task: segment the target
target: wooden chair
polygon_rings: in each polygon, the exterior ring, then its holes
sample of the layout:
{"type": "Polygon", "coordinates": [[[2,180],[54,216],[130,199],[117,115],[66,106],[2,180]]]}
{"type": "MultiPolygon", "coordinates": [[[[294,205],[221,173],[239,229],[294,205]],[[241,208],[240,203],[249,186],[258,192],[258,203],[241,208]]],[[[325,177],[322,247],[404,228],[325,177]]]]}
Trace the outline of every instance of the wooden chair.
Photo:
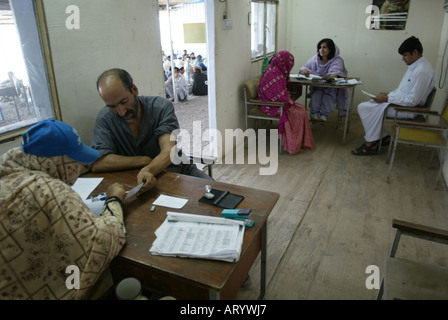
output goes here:
{"type": "Polygon", "coordinates": [[[397,229],[394,241],[389,256],[386,261],[386,265],[384,274],[378,294],[377,299],[395,299],[412,300],[416,299],[421,300],[444,300],[448,299],[448,268],[438,265],[425,262],[399,258],[395,256],[401,238],[401,234],[443,244],[448,244],[448,230],[443,230],[393,219],[392,227],[397,229]]]}
{"type": "MultiPolygon", "coordinates": [[[[244,83],[244,87],[243,92],[244,92],[245,112],[245,119],[246,131],[248,127],[248,120],[251,119],[261,120],[274,121],[279,121],[283,113],[283,109],[286,103],[278,102],[266,101],[258,100],[258,88],[260,77],[256,77],[244,83]],[[259,108],[259,106],[267,106],[279,109],[279,116],[273,116],[263,113],[259,108]]],[[[280,146],[280,150],[282,150],[282,136],[283,135],[279,134],[280,146]]]]}
{"type": "Polygon", "coordinates": [[[396,115],[401,111],[418,113],[427,117],[427,121],[422,123],[410,120],[395,120],[393,142],[389,146],[388,156],[389,162],[389,168],[387,177],[387,181],[389,181],[398,143],[401,143],[433,148],[433,153],[431,159],[431,164],[436,150],[441,150],[441,161],[435,184],[435,189],[437,185],[437,182],[441,175],[444,162],[445,154],[448,149],[447,143],[448,123],[448,106],[446,106],[441,114],[434,111],[426,110],[418,110],[414,108],[407,108],[395,107],[396,115]],[[436,121],[430,121],[434,119],[436,121]]]}
{"type": "MultiPolygon", "coordinates": [[[[412,108],[414,108],[420,110],[430,110],[435,97],[436,92],[436,88],[434,86],[433,88],[429,94],[424,105],[418,105],[412,108]]],[[[383,119],[381,133],[382,134],[386,121],[395,121],[396,118],[397,120],[396,114],[392,117],[387,117],[387,115],[389,108],[394,108],[398,107],[401,108],[405,108],[405,107],[398,105],[393,104],[389,104],[385,110],[383,117],[383,119]]],[[[427,119],[426,118],[421,116],[419,116],[413,120],[423,122],[427,119]]],[[[378,149],[379,152],[381,149],[383,137],[381,137],[378,149]]]]}

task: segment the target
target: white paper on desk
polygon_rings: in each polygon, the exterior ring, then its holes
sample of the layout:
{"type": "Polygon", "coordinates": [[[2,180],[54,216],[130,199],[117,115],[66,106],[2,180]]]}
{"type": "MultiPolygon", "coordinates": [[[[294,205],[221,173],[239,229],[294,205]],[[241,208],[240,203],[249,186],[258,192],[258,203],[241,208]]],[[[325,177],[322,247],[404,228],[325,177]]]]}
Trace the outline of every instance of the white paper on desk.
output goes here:
{"type": "Polygon", "coordinates": [[[87,205],[94,215],[99,216],[101,215],[105,200],[101,200],[93,201],[90,199],[86,199],[82,201],[87,205]]]}
{"type": "Polygon", "coordinates": [[[103,179],[104,178],[78,178],[75,182],[72,187],[72,189],[78,193],[83,200],[87,199],[87,198],[94,189],[100,184],[103,179]]]}
{"type": "Polygon", "coordinates": [[[370,93],[363,90],[362,89],[362,93],[368,96],[373,98],[377,96],[375,95],[370,93]]]}
{"type": "Polygon", "coordinates": [[[153,203],[153,205],[155,205],[167,207],[175,209],[180,209],[184,207],[184,206],[188,201],[188,199],[179,197],[170,196],[164,195],[160,195],[153,203]]]}
{"type": "Polygon", "coordinates": [[[173,212],[167,212],[167,217],[163,224],[157,229],[155,233],[157,237],[149,251],[155,255],[187,257],[220,260],[230,262],[238,261],[240,257],[244,234],[244,222],[242,221],[207,216],[173,212]]]}
{"type": "MultiPolygon", "coordinates": [[[[310,74],[308,77],[302,74],[295,74],[293,75],[300,79],[305,79],[309,80],[318,79],[322,79],[322,77],[314,74],[310,74]]],[[[291,74],[290,76],[292,76],[291,74]]]]}
{"type": "Polygon", "coordinates": [[[104,201],[93,201],[87,198],[91,193],[101,182],[104,178],[78,178],[72,187],[73,190],[78,193],[83,201],[96,216],[98,216],[101,214],[104,203],[104,201]]]}
{"type": "Polygon", "coordinates": [[[356,79],[350,79],[346,81],[348,82],[347,83],[351,85],[359,84],[363,84],[361,83],[363,82],[356,79]]]}
{"type": "Polygon", "coordinates": [[[362,81],[360,81],[356,79],[346,79],[348,80],[341,78],[336,78],[335,83],[337,85],[353,85],[362,84],[362,81]]]}

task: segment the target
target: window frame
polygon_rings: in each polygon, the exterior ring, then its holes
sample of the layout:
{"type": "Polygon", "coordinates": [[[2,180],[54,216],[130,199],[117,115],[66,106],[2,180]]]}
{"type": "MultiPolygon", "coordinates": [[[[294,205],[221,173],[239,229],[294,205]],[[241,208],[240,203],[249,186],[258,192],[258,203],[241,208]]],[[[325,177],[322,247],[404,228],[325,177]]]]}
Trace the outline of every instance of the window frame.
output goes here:
{"type": "MultiPolygon", "coordinates": [[[[252,11],[252,3],[263,3],[264,18],[263,37],[263,54],[259,56],[252,57],[252,45],[251,48],[251,62],[256,62],[265,59],[265,57],[272,57],[277,50],[278,38],[278,10],[279,0],[250,0],[251,10],[248,23],[252,26],[252,17],[253,19],[252,11]],[[274,34],[275,36],[274,51],[271,52],[267,52],[267,34],[268,24],[267,26],[268,21],[267,20],[268,4],[272,4],[275,5],[275,29],[274,34]]],[[[252,27],[251,28],[251,42],[253,37],[252,27]]]]}
{"type": "MultiPolygon", "coordinates": [[[[47,30],[46,27],[46,22],[44,10],[43,0],[29,0],[34,10],[36,29],[38,38],[37,40],[40,46],[42,57],[43,74],[40,75],[45,78],[48,91],[48,98],[51,105],[47,111],[53,115],[43,117],[37,121],[50,118],[61,120],[61,115],[59,101],[57,96],[56,85],[54,79],[53,67],[47,30]]],[[[0,134],[0,144],[6,143],[17,139],[21,137],[22,133],[26,132],[33,124],[28,124],[23,126],[0,134]]],[[[32,82],[31,76],[28,71],[30,86],[32,82]]],[[[27,71],[29,67],[26,65],[27,71]]]]}

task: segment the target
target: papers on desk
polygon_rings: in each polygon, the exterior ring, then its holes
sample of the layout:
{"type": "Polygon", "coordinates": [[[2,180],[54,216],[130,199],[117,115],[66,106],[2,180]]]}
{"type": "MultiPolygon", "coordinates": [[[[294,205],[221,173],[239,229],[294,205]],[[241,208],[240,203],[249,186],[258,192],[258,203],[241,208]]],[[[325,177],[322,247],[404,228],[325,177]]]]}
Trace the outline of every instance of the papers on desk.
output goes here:
{"type": "Polygon", "coordinates": [[[312,74],[311,73],[308,77],[302,74],[290,74],[290,77],[294,77],[300,79],[312,80],[315,79],[322,79],[322,77],[317,75],[312,74]]]}
{"type": "Polygon", "coordinates": [[[175,209],[181,209],[188,201],[188,199],[179,197],[169,196],[161,194],[153,203],[153,205],[155,205],[167,207],[175,209]]]}
{"type": "Polygon", "coordinates": [[[163,223],[155,232],[157,238],[152,245],[149,251],[154,255],[185,257],[196,258],[219,260],[229,262],[235,262],[239,260],[243,241],[245,227],[243,221],[207,216],[183,213],[173,212],[168,211],[166,220],[163,223]]]}
{"type": "Polygon", "coordinates": [[[343,78],[335,78],[335,84],[338,85],[353,85],[362,84],[362,81],[360,81],[356,79],[349,79],[347,80],[343,78]]]}
{"type": "MultiPolygon", "coordinates": [[[[314,74],[310,74],[308,77],[302,74],[290,74],[290,78],[291,77],[299,79],[303,79],[320,82],[328,82],[329,80],[324,79],[320,76],[314,74]]],[[[362,81],[355,79],[335,78],[334,77],[334,81],[331,82],[335,84],[336,85],[353,85],[362,84],[362,81]]]]}
{"type": "Polygon", "coordinates": [[[101,182],[104,178],[78,178],[72,187],[72,189],[78,193],[83,201],[96,216],[100,216],[101,214],[104,203],[104,201],[99,200],[93,201],[87,198],[90,194],[101,182]]]}

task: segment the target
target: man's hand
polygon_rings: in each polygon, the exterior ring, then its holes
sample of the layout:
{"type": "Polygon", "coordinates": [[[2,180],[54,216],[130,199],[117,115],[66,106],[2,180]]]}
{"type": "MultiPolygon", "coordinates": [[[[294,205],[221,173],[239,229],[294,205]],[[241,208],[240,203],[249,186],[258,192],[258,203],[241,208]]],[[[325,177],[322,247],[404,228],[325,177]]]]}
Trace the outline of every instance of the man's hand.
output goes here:
{"type": "Polygon", "coordinates": [[[115,183],[108,187],[107,192],[107,197],[111,197],[115,196],[119,198],[122,202],[125,196],[125,191],[124,187],[120,184],[119,183],[115,183]]]}
{"type": "Polygon", "coordinates": [[[146,169],[148,168],[144,168],[138,173],[137,178],[137,182],[138,184],[143,183],[145,183],[137,194],[137,196],[147,191],[152,188],[155,184],[157,180],[153,174],[146,169]]]}
{"type": "Polygon", "coordinates": [[[375,102],[380,103],[388,102],[388,95],[386,94],[381,94],[377,96],[373,98],[372,98],[375,102]]]}
{"type": "Polygon", "coordinates": [[[171,153],[175,145],[176,136],[171,137],[167,132],[159,137],[159,145],[161,150],[159,154],[146,166],[141,169],[137,176],[138,185],[143,182],[144,184],[140,191],[137,194],[137,196],[147,191],[152,188],[156,184],[156,180],[155,176],[162,172],[165,168],[171,164],[171,153]]]}

